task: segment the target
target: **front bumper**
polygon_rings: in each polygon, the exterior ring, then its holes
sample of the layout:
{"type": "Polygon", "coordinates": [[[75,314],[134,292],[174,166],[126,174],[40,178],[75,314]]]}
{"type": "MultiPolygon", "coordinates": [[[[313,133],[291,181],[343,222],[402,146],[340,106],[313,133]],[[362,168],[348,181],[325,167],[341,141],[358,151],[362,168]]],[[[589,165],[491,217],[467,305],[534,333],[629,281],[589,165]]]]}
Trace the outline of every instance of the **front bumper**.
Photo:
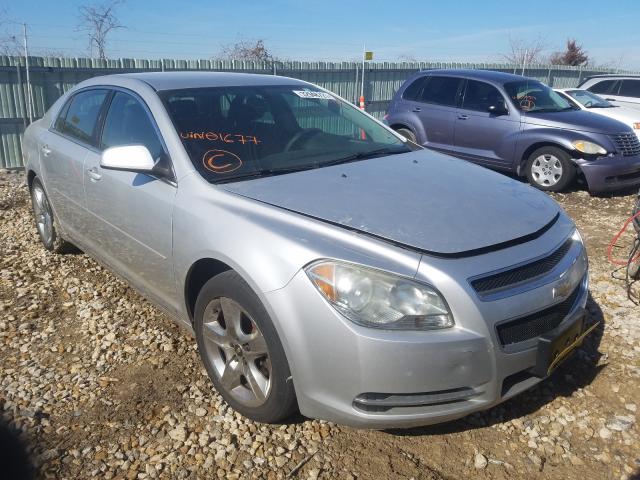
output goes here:
{"type": "Polygon", "coordinates": [[[594,193],[605,192],[640,185],[640,155],[630,156],[623,156],[619,154],[614,154],[616,155],[603,157],[593,160],[577,159],[576,163],[583,173],[588,184],[589,190],[594,193]]]}
{"type": "MultiPolygon", "coordinates": [[[[504,309],[513,318],[513,302],[529,309],[543,297],[548,299],[553,285],[547,284],[517,295],[521,300],[509,298],[493,302],[489,310],[479,298],[464,298],[478,308],[465,308],[466,318],[456,317],[456,328],[438,331],[388,331],[366,328],[353,324],[333,309],[311,284],[305,273],[300,271],[286,287],[266,294],[268,306],[283,342],[291,370],[301,413],[306,416],[364,428],[412,427],[449,421],[495,405],[542,381],[530,372],[536,364],[538,351],[536,342],[525,342],[518,348],[503,348],[496,337],[494,325],[502,318],[486,318],[487,311],[504,309]]],[[[579,291],[574,304],[560,326],[569,325],[584,314],[587,295],[587,269],[585,256],[580,266],[582,279],[577,287],[579,291]]]]}

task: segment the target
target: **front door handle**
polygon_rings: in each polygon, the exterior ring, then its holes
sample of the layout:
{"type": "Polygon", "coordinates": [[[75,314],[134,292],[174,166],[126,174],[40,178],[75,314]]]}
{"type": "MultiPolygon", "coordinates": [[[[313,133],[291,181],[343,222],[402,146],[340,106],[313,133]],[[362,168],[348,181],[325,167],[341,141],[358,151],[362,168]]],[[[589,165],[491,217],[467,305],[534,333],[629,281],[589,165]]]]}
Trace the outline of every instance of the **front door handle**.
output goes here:
{"type": "Polygon", "coordinates": [[[93,182],[97,182],[97,181],[101,180],[102,176],[100,173],[99,174],[97,170],[95,167],[87,170],[87,174],[93,182]]]}
{"type": "Polygon", "coordinates": [[[464,114],[461,114],[457,116],[458,119],[463,120],[467,120],[469,118],[468,115],[464,114]]]}
{"type": "Polygon", "coordinates": [[[415,107],[411,110],[414,112],[419,112],[421,111],[421,107],[415,107]]]}
{"type": "Polygon", "coordinates": [[[43,145],[41,148],[41,150],[44,156],[47,157],[52,153],[52,150],[47,146],[49,145],[43,145]]]}

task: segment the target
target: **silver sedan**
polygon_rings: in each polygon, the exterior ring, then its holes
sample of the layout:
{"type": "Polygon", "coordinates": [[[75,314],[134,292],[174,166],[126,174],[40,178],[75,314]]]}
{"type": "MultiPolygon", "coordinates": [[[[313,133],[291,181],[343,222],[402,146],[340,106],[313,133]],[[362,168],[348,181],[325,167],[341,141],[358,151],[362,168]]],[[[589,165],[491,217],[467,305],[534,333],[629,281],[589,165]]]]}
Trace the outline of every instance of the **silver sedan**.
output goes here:
{"type": "Polygon", "coordinates": [[[195,334],[201,358],[215,386],[230,407],[259,422],[280,422],[297,409],[306,416],[370,428],[424,425],[454,419],[501,402],[546,378],[594,327],[585,318],[588,278],[586,253],[576,227],[554,201],[530,187],[481,167],[418,147],[332,93],[303,81],[282,77],[239,74],[178,72],[113,75],[85,80],[65,95],[25,133],[26,166],[37,228],[44,247],[57,253],[78,247],[103,263],[195,334]]]}

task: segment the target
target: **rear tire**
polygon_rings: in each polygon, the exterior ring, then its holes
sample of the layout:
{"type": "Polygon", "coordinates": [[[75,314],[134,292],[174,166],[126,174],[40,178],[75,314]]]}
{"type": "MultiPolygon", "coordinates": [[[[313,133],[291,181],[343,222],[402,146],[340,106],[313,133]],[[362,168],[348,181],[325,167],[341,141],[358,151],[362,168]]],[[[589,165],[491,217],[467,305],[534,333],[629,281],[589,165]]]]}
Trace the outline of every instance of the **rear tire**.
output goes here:
{"type": "Polygon", "coordinates": [[[212,278],[204,285],[197,298],[194,314],[194,328],[200,357],[215,387],[227,404],[244,416],[258,422],[269,423],[280,422],[293,414],[297,407],[296,397],[288,363],[281,343],[269,315],[258,297],[247,283],[235,271],[226,271],[212,278]]]}
{"type": "Polygon", "coordinates": [[[574,180],[576,176],[576,168],[571,159],[570,155],[560,148],[548,146],[538,149],[531,154],[526,165],[526,173],[529,183],[540,190],[558,192],[570,185],[574,180]]]}
{"type": "Polygon", "coordinates": [[[45,249],[55,253],[69,253],[76,252],[79,250],[73,244],[63,239],[59,234],[56,228],[56,219],[45,191],[40,180],[36,177],[33,181],[31,187],[31,196],[33,212],[39,237],[45,249]]]}
{"type": "Polygon", "coordinates": [[[410,130],[406,128],[399,128],[395,130],[396,132],[404,137],[408,140],[414,143],[417,143],[417,140],[415,134],[410,130]]]}

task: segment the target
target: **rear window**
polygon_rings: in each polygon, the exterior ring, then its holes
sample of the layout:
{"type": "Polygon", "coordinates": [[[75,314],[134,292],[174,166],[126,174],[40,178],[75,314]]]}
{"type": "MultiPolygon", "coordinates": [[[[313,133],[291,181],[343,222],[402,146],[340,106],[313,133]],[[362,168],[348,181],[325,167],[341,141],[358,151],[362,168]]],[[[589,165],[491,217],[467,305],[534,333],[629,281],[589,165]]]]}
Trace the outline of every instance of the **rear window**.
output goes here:
{"type": "Polygon", "coordinates": [[[588,91],[599,94],[617,94],[618,87],[619,82],[616,80],[604,80],[596,83],[587,89],[588,91]]]}
{"type": "Polygon", "coordinates": [[[62,109],[62,113],[55,122],[55,129],[67,135],[89,144],[94,144],[94,134],[99,114],[103,103],[108,93],[108,90],[87,90],[76,94],[71,99],[68,106],[62,109]]]}
{"type": "Polygon", "coordinates": [[[629,97],[640,98],[640,80],[623,80],[620,88],[619,95],[629,97]]]}
{"type": "Polygon", "coordinates": [[[433,76],[428,78],[428,80],[423,90],[421,97],[422,102],[446,106],[455,106],[457,103],[462,79],[450,77],[443,77],[433,76]]]}

